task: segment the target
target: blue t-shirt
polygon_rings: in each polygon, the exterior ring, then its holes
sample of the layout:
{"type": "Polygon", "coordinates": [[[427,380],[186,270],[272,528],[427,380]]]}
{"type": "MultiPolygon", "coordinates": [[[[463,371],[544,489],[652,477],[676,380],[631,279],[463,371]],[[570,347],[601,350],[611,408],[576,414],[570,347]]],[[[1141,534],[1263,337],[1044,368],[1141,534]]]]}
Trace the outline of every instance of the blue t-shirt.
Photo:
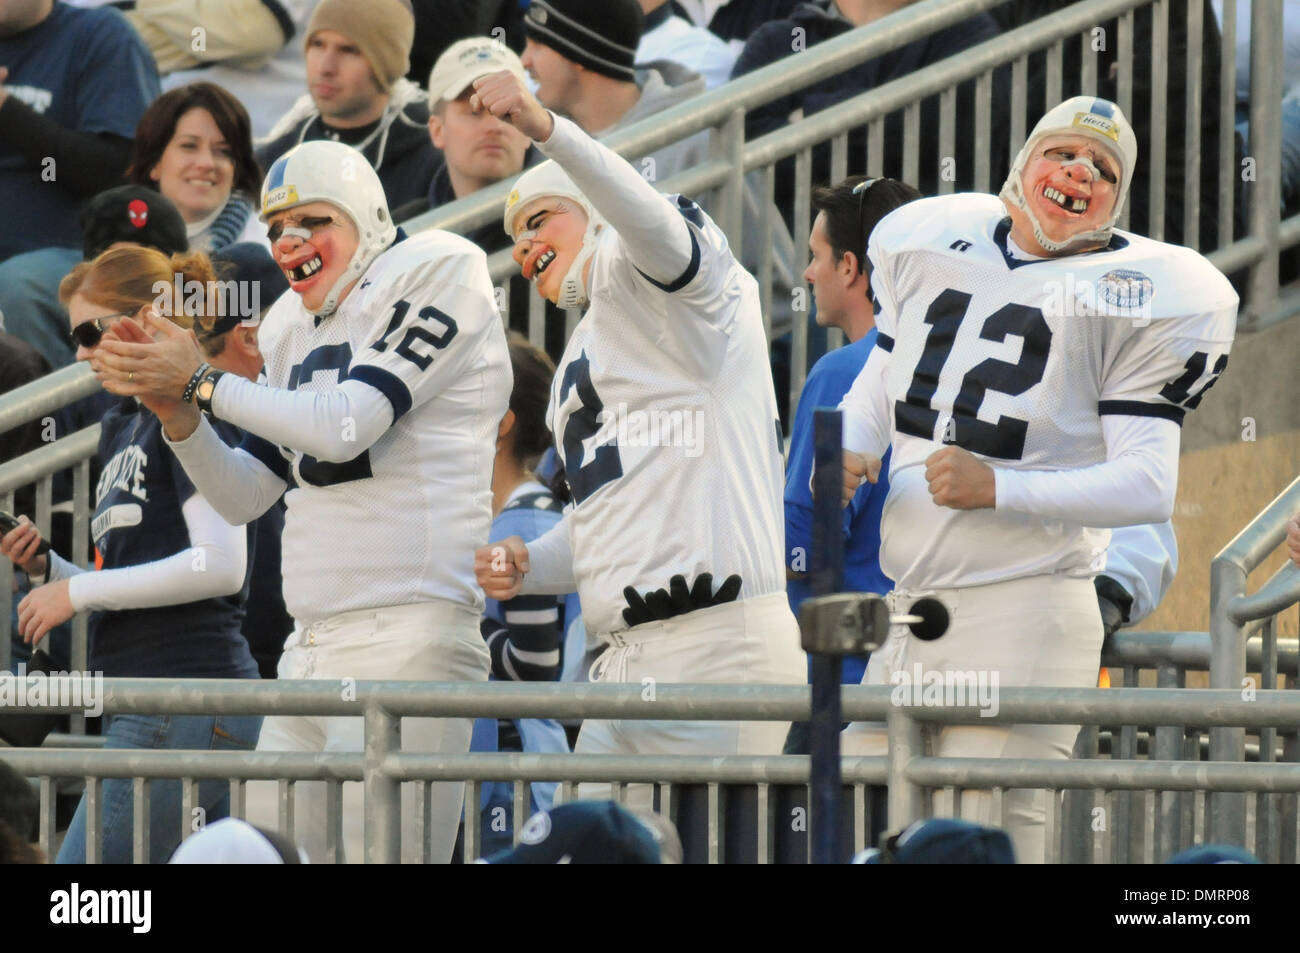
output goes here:
{"type": "MultiPolygon", "coordinates": [[[[810,484],[813,462],[813,411],[819,407],[837,407],[864,366],[878,335],[874,327],[860,340],[825,354],[811,369],[801,394],[792,428],[784,498],[787,568],[804,573],[810,569],[813,503],[810,484]]],[[[881,515],[888,488],[889,453],[884,458],[878,483],[863,485],[844,512],[845,551],[844,566],[844,591],[887,593],[894,585],[882,572],[879,561],[881,515]]],[[[807,579],[793,579],[787,581],[787,596],[797,618],[801,602],[812,594],[807,579]]],[[[845,658],[842,681],[858,684],[866,667],[863,659],[845,658]]]]}
{"type": "MultiPolygon", "coordinates": [[[[78,9],[56,1],[50,16],[33,28],[0,40],[0,64],[9,68],[5,86],[9,94],[66,129],[92,134],[107,133],[129,140],[134,138],[136,125],[150,103],[161,93],[154,57],[124,16],[114,8],[78,9]]],[[[0,259],[25,251],[50,246],[81,247],[79,214],[84,198],[59,185],[61,170],[33,167],[15,145],[0,140],[0,206],[5,209],[6,227],[0,231],[0,259]]]]}
{"type": "MultiPolygon", "coordinates": [[[[150,563],[189,549],[191,542],[181,507],[196,491],[182,466],[164,440],[158,418],[127,397],[110,410],[103,419],[99,451],[101,466],[91,533],[106,570],[150,563]]],[[[247,574],[240,593],[170,606],[91,613],[91,668],[108,676],[229,678],[258,677],[258,670],[241,631],[248,588],[247,574]]],[[[211,421],[227,444],[236,444],[241,432],[223,422],[211,421]]],[[[251,525],[248,566],[253,564],[251,525]]]]}

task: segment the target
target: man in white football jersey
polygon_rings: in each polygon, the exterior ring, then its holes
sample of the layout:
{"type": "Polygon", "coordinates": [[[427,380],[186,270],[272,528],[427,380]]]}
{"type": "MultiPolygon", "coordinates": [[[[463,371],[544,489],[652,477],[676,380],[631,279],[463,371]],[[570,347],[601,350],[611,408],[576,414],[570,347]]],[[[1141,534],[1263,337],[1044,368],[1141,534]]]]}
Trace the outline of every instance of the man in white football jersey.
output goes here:
{"type": "MultiPolygon", "coordinates": [[[[876,475],[884,449],[892,444],[891,484],[882,521],[882,569],[896,581],[895,603],[903,608],[923,592],[945,601],[953,619],[945,638],[924,643],[898,627],[869,663],[866,683],[900,685],[941,672],[945,686],[958,682],[948,672],[970,673],[985,686],[1095,686],[1103,631],[1091,577],[1104,570],[1109,527],[1163,522],[1172,515],[1182,420],[1224,369],[1234,333],[1238,298],[1224,277],[1196,252],[1115,230],[1137,159],[1136,139],[1118,107],[1105,100],[1077,96],[1048,111],[1027,139],[999,197],[961,193],[913,202],[880,221],[868,244],[880,342],[844,401],[845,496],[876,475]]],[[[935,749],[944,757],[1068,758],[1077,728],[1069,726],[953,726],[939,732],[935,749]]],[[[1006,824],[1023,862],[1043,859],[1045,798],[1021,790],[1005,794],[1006,824]]],[[[843,736],[847,754],[882,753],[880,727],[854,725],[843,736]]],[[[961,813],[985,823],[1000,824],[987,793],[968,792],[961,813]]]]}
{"type": "MultiPolygon", "coordinates": [[[[380,181],[362,155],[339,142],[313,141],[298,146],[273,163],[263,186],[261,208],[275,255],[294,292],[280,297],[260,326],[267,387],[210,370],[188,336],[151,328],[161,341],[116,342],[99,371],[110,391],[146,397],[190,478],[224,518],[237,525],[254,519],[284,496],[287,506],[282,558],[285,603],[296,622],[278,669],[281,678],[487,680],[490,659],[478,629],[484,598],[474,579],[472,551],[487,540],[491,516],[491,471],[498,428],[513,384],[506,342],[483,252],[463,238],[433,230],[409,238],[393,226],[380,181]],[[224,446],[199,409],[244,428],[247,437],[237,451],[224,446]]],[[[267,717],[258,750],[282,751],[362,750],[361,718],[267,717]]],[[[405,751],[467,753],[471,720],[405,719],[401,733],[405,751]]],[[[325,785],[313,782],[298,784],[297,839],[317,861],[324,857],[325,785]]],[[[461,784],[433,785],[432,858],[449,860],[460,813],[461,784]]],[[[345,822],[358,825],[362,816],[350,784],[345,796],[345,822]]],[[[414,821],[415,810],[403,810],[404,824],[414,821]]]]}
{"type": "MultiPolygon", "coordinates": [[[[470,105],[510,119],[552,160],[522,175],[507,202],[504,221],[524,276],[561,308],[587,307],[562,356],[553,387],[548,419],[573,492],[573,504],[556,528],[526,545],[517,536],[478,550],[476,568],[487,595],[504,600],[519,592],[579,592],[588,627],[608,645],[594,669],[598,680],[646,684],[674,682],[803,683],[805,670],[795,621],[784,596],[782,462],[776,407],[755,280],[739,265],[719,228],[689,198],[660,195],[624,160],[539,104],[513,74],[499,73],[478,81],[470,105]]],[[[788,723],[585,721],[575,751],[591,753],[780,753],[788,723]]]]}

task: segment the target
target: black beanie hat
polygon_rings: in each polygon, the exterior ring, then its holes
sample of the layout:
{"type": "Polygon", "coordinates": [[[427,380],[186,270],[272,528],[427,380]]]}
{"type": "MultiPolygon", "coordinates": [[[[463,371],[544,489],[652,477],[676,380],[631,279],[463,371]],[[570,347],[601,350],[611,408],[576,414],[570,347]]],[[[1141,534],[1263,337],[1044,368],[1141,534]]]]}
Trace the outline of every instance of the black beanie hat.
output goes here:
{"type": "Polygon", "coordinates": [[[528,37],[555,50],[563,56],[595,72],[623,81],[635,81],[634,64],[645,18],[637,0],[532,0],[525,14],[525,26],[528,37]]]}
{"type": "Polygon", "coordinates": [[[187,230],[183,218],[171,201],[154,189],[136,185],[126,185],[103,191],[89,200],[81,215],[84,259],[91,260],[116,242],[129,242],[155,248],[169,255],[188,250],[187,230]]]}

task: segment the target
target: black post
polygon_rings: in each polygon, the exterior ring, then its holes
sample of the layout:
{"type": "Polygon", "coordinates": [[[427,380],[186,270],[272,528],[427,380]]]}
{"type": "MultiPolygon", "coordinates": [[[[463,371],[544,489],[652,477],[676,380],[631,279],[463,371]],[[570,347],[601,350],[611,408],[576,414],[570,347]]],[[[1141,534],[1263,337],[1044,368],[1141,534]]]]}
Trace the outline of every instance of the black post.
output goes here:
{"type": "MultiPolygon", "coordinates": [[[[811,773],[810,820],[812,862],[816,864],[843,863],[847,858],[841,857],[841,775],[839,738],[841,727],[841,656],[816,652],[812,656],[812,706],[810,730],[811,773]]],[[[842,473],[842,414],[836,409],[819,408],[814,411],[814,443],[812,551],[810,561],[812,597],[830,594],[842,590],[844,549],[841,497],[842,473]]]]}

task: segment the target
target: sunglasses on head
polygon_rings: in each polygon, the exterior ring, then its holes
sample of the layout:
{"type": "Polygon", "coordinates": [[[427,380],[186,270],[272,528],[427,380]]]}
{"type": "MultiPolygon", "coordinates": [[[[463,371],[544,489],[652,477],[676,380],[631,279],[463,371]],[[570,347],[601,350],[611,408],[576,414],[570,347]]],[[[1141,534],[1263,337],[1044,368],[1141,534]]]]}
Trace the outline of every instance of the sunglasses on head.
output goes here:
{"type": "Polygon", "coordinates": [[[864,218],[864,205],[865,197],[875,183],[879,182],[881,178],[868,178],[856,185],[852,190],[852,194],[857,196],[858,200],[857,217],[857,228],[855,235],[864,248],[859,255],[859,269],[862,273],[867,274],[867,265],[865,251],[865,241],[866,237],[863,232],[864,218]]]}
{"type": "Polygon", "coordinates": [[[108,326],[107,322],[120,317],[129,317],[136,312],[121,312],[95,318],[73,327],[69,333],[74,346],[92,349],[99,344],[108,326]]]}

